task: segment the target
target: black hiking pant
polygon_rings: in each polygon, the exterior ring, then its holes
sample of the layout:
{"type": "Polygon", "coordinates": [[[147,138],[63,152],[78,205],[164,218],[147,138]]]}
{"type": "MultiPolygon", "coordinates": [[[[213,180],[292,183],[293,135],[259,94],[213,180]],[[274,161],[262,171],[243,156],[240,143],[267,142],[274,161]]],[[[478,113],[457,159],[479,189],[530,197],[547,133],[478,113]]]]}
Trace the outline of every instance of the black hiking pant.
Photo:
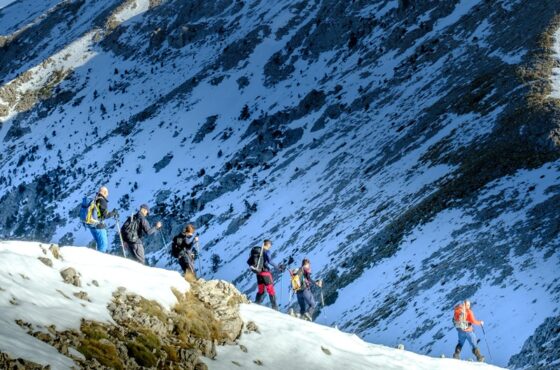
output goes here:
{"type": "Polygon", "coordinates": [[[126,242],[124,243],[126,250],[127,248],[127,253],[130,258],[142,264],[145,264],[144,248],[143,244],[141,240],[138,241],[134,243],[130,242],[126,242]]]}
{"type": "Polygon", "coordinates": [[[195,276],[196,276],[195,269],[195,265],[194,258],[193,254],[188,252],[183,254],[178,258],[178,262],[180,265],[184,273],[190,272],[191,273],[195,276]]]}

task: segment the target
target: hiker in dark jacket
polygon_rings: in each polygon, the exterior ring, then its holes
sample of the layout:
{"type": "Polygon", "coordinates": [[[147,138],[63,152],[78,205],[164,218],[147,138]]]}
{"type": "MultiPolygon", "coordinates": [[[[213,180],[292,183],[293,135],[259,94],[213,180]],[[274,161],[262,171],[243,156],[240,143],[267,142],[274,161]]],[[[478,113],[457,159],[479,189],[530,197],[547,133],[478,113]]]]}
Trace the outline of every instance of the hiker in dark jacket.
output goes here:
{"type": "Polygon", "coordinates": [[[178,259],[178,261],[182,269],[184,274],[191,274],[196,278],[194,259],[197,257],[196,252],[195,245],[199,240],[198,236],[195,235],[195,227],[191,224],[187,224],[181,233],[177,235],[173,238],[171,252],[172,256],[178,259]]]}
{"type": "Polygon", "coordinates": [[[138,212],[127,220],[120,230],[123,237],[124,243],[129,255],[133,259],[145,265],[144,248],[142,238],[147,235],[153,234],[156,231],[162,227],[162,223],[158,221],[154,227],[151,227],[147,219],[146,218],[149,213],[149,208],[147,204],[142,204],[138,212]],[[135,217],[137,221],[133,221],[135,217]]]}
{"type": "Polygon", "coordinates": [[[278,311],[278,306],[276,300],[273,277],[271,271],[273,267],[282,272],[284,269],[284,265],[278,265],[274,262],[272,260],[269,250],[272,246],[272,242],[266,238],[260,248],[256,247],[252,249],[252,255],[256,252],[261,254],[259,256],[260,262],[255,264],[253,256],[247,261],[251,270],[257,274],[257,278],[258,290],[255,301],[257,304],[261,304],[264,298],[264,294],[265,288],[268,293],[272,308],[278,311]]]}
{"type": "Polygon", "coordinates": [[[315,285],[322,288],[322,280],[316,280],[316,281],[311,278],[311,270],[310,261],[308,258],[304,258],[302,262],[301,272],[302,276],[302,284],[301,289],[296,292],[297,300],[300,307],[300,313],[301,317],[311,321],[313,320],[313,316],[317,304],[311,291],[311,286],[315,285]]]}
{"type": "Polygon", "coordinates": [[[98,251],[106,253],[109,244],[108,241],[108,235],[105,222],[104,224],[105,219],[119,215],[116,210],[109,212],[108,209],[108,198],[109,192],[107,187],[101,186],[95,198],[95,208],[93,212],[96,212],[95,219],[97,222],[88,226],[89,229],[96,243],[98,251]]]}

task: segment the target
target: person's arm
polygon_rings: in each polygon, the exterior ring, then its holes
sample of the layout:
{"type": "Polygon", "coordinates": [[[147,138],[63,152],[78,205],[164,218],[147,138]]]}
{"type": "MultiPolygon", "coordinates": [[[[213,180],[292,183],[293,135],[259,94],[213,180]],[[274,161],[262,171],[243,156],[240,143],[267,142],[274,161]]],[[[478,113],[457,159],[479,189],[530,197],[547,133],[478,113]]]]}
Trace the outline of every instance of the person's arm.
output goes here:
{"type": "Polygon", "coordinates": [[[99,196],[96,201],[97,206],[99,210],[100,215],[100,219],[102,220],[110,217],[110,213],[107,208],[108,208],[108,204],[107,200],[100,196],[99,196]]]}
{"type": "Polygon", "coordinates": [[[278,264],[277,264],[273,261],[271,256],[269,252],[265,250],[263,254],[263,256],[265,264],[268,264],[272,266],[277,269],[280,269],[278,264]]]}
{"type": "Polygon", "coordinates": [[[467,314],[466,321],[474,325],[483,325],[484,322],[481,320],[476,320],[476,319],[472,310],[467,310],[467,314]]]}
{"type": "Polygon", "coordinates": [[[145,217],[142,217],[141,223],[141,227],[142,227],[144,233],[150,235],[157,231],[157,225],[153,227],[151,227],[148,221],[145,217]]]}

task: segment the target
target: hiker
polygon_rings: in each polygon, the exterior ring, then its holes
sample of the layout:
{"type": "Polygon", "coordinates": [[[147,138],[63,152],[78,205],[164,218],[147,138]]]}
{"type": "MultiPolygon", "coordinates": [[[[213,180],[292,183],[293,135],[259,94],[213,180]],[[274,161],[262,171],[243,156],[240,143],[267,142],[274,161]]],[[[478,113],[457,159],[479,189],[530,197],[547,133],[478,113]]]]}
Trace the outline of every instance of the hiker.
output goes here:
{"type": "Polygon", "coordinates": [[[154,227],[151,227],[146,217],[149,213],[149,206],[146,204],[142,204],[136,215],[131,215],[123,225],[121,229],[121,232],[125,246],[132,259],[142,264],[145,264],[144,249],[142,238],[146,235],[152,234],[163,226],[159,220],[154,227]]]}
{"type": "Polygon", "coordinates": [[[191,224],[187,224],[181,232],[173,238],[171,250],[172,257],[177,258],[184,274],[191,274],[196,277],[194,260],[197,258],[197,251],[194,247],[199,240],[198,236],[195,235],[195,227],[191,224]]]}
{"type": "MultiPolygon", "coordinates": [[[[104,221],[109,218],[114,217],[118,217],[118,213],[114,208],[110,213],[108,210],[108,198],[109,192],[107,187],[101,186],[93,201],[89,204],[84,197],[84,202],[87,203],[86,208],[85,224],[90,231],[96,244],[96,249],[101,252],[106,253],[108,246],[108,234],[104,221]]],[[[81,208],[85,208],[83,203],[81,208]]]]}
{"type": "Polygon", "coordinates": [[[296,292],[297,299],[300,309],[300,317],[304,318],[310,321],[313,321],[313,315],[317,305],[314,297],[311,291],[311,286],[315,285],[322,288],[322,280],[313,280],[311,277],[311,271],[310,260],[304,257],[301,268],[295,271],[295,274],[292,274],[292,279],[297,279],[297,283],[292,282],[292,286],[296,292]]]}
{"type": "Polygon", "coordinates": [[[473,330],[473,325],[483,326],[484,321],[476,319],[471,309],[471,301],[466,300],[455,306],[454,310],[453,323],[458,333],[458,343],[452,358],[459,359],[460,357],[460,353],[465,342],[468,341],[471,345],[473,354],[474,354],[479,362],[483,362],[485,358],[481,354],[477,344],[477,340],[473,330]]]}
{"type": "Polygon", "coordinates": [[[251,269],[257,276],[258,291],[256,296],[255,303],[261,304],[264,298],[265,287],[268,294],[273,309],[278,311],[278,306],[276,300],[273,277],[271,273],[271,266],[283,273],[284,267],[282,264],[278,265],[272,261],[269,251],[272,246],[272,242],[266,238],[261,247],[253,247],[251,250],[251,254],[247,262],[251,269]]]}

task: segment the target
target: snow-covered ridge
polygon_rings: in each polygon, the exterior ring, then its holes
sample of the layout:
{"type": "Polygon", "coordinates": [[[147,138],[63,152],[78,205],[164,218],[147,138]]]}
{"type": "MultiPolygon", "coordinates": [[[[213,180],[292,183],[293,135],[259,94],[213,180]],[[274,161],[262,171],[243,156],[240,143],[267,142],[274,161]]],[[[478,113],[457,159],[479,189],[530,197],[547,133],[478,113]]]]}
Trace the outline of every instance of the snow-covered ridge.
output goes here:
{"type": "MultiPolygon", "coordinates": [[[[71,359],[58,353],[54,348],[25,332],[25,326],[30,325],[47,333],[50,326],[54,325],[57,331],[79,328],[81,320],[111,323],[107,308],[113,292],[120,287],[149,299],[153,299],[168,309],[177,302],[171,288],[184,292],[189,289],[189,284],[175,272],[147,267],[123,258],[100,253],[91,249],[76,247],[64,247],[57,250],[47,245],[29,242],[0,242],[0,304],[2,311],[0,318],[0,353],[45,365],[50,365],[53,370],[68,369],[75,365],[71,359]],[[80,273],[81,288],[63,282],[60,272],[70,266],[80,273]],[[74,294],[86,292],[88,300],[80,299],[74,294]]],[[[254,322],[259,330],[242,334],[238,344],[219,347],[216,360],[204,359],[210,369],[225,370],[237,365],[245,369],[297,370],[346,368],[350,370],[393,369],[444,370],[499,369],[493,366],[449,359],[438,359],[364,342],[355,335],[342,332],[337,329],[303,321],[260,306],[242,304],[241,315],[245,323],[254,322]]]]}
{"type": "Polygon", "coordinates": [[[73,365],[72,360],[60,354],[52,347],[26,333],[25,329],[16,323],[16,319],[31,324],[37,329],[46,331],[50,325],[55,325],[57,330],[80,329],[81,319],[110,323],[112,319],[107,308],[113,293],[120,287],[125,287],[129,291],[140,295],[147,299],[155,300],[169,310],[177,301],[171,287],[185,293],[190,286],[178,273],[162,269],[146,267],[135,262],[118,257],[100,253],[88,248],[72,247],[59,248],[61,257],[56,258],[49,249],[49,245],[30,242],[0,241],[0,306],[2,310],[0,317],[0,352],[8,353],[12,358],[20,357],[41,364],[52,364],[54,369],[68,368],[73,365]],[[73,268],[80,274],[81,288],[64,282],[60,272],[68,268],[73,268]],[[89,300],[80,299],[76,295],[86,293],[89,300]],[[45,264],[49,259],[52,266],[45,264]]]}
{"type": "Polygon", "coordinates": [[[252,321],[257,324],[259,332],[248,333],[240,338],[239,344],[246,347],[247,352],[241,351],[238,346],[226,346],[218,348],[218,356],[216,360],[206,362],[211,370],[231,370],[234,364],[243,369],[295,370],[326,369],[368,370],[377,369],[408,370],[463,370],[478,369],[482,370],[501,369],[490,365],[452,359],[441,359],[420,355],[406,351],[365,342],[355,335],[343,332],[337,329],[308,322],[253,304],[251,305],[241,305],[241,315],[246,322],[252,321]],[[263,364],[256,363],[259,359],[263,364]]]}

